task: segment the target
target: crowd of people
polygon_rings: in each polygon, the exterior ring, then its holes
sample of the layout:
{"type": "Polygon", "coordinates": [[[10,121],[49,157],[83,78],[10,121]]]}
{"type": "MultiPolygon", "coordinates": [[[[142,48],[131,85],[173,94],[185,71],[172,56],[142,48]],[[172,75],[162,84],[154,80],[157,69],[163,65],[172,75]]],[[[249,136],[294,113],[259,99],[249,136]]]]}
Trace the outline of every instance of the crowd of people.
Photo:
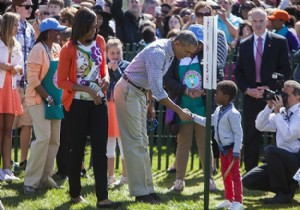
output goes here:
{"type": "Polygon", "coordinates": [[[156,101],[164,105],[170,114],[167,125],[177,137],[175,164],[167,171],[176,173],[176,179],[170,190],[179,192],[184,190],[189,151],[195,138],[202,168],[206,170],[204,156],[206,150],[210,150],[209,175],[209,191],[214,192],[218,191],[213,175],[218,169],[217,159],[220,158],[224,189],[224,200],[216,208],[243,209],[243,188],[274,192],[276,196],[263,200],[267,204],[291,203],[299,184],[292,177],[300,167],[300,109],[300,7],[297,1],[241,0],[196,1],[178,0],[73,0],[45,0],[41,1],[23,0],[13,0],[0,2],[1,25],[0,30],[0,148],[1,159],[0,180],[8,183],[20,179],[13,173],[24,169],[24,193],[33,194],[40,188],[59,188],[59,181],[68,180],[71,203],[88,203],[81,195],[81,176],[85,176],[84,155],[87,136],[90,140],[97,201],[98,208],[115,208],[122,204],[108,199],[108,188],[128,184],[130,195],[135,197],[135,201],[156,204],[163,202],[155,191],[148,148],[147,122],[155,119],[156,101]],[[217,41],[217,87],[212,105],[212,146],[205,145],[206,107],[206,95],[203,85],[204,17],[216,17],[218,22],[217,41]],[[18,129],[20,133],[21,153],[20,163],[11,166],[12,129],[18,129]],[[275,145],[268,145],[264,150],[264,164],[260,166],[262,131],[276,132],[275,145]],[[123,60],[123,44],[138,45],[137,54],[131,62],[123,60]],[[233,81],[227,80],[226,74],[228,67],[226,63],[229,53],[237,55],[233,81]],[[118,181],[115,176],[114,168],[116,144],[120,150],[122,162],[122,175],[118,181]],[[234,107],[233,102],[239,90],[243,95],[243,115],[234,107]],[[246,173],[243,177],[240,173],[240,164],[243,160],[246,173]],[[55,159],[58,170],[54,174],[55,159]],[[34,130],[35,139],[30,142],[34,130]]]}

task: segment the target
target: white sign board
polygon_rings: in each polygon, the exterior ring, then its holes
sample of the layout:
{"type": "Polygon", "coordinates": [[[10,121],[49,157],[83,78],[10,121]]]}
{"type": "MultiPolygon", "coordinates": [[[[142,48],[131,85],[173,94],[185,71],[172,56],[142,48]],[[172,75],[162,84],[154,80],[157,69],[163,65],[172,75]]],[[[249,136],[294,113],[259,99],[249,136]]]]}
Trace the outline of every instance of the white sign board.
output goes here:
{"type": "Polygon", "coordinates": [[[203,73],[204,71],[203,87],[206,89],[216,89],[217,81],[217,29],[217,17],[206,17],[205,15],[204,20],[204,52],[203,73]]]}

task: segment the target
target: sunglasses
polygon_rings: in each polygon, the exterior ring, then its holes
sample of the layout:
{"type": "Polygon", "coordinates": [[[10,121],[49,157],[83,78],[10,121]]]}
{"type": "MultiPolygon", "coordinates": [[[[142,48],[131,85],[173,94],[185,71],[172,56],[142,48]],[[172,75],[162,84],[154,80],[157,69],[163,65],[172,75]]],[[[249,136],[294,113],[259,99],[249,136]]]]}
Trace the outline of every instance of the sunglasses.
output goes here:
{"type": "Polygon", "coordinates": [[[28,9],[33,8],[33,5],[19,5],[19,7],[23,7],[27,10],[30,10],[28,9]]]}
{"type": "Polygon", "coordinates": [[[68,21],[68,19],[61,18],[59,21],[62,23],[67,23],[68,21]]]}
{"type": "Polygon", "coordinates": [[[50,12],[42,12],[40,13],[44,16],[49,16],[50,14],[50,12]]]}
{"type": "Polygon", "coordinates": [[[194,14],[198,17],[210,16],[212,14],[210,13],[205,13],[197,12],[194,14]]]}

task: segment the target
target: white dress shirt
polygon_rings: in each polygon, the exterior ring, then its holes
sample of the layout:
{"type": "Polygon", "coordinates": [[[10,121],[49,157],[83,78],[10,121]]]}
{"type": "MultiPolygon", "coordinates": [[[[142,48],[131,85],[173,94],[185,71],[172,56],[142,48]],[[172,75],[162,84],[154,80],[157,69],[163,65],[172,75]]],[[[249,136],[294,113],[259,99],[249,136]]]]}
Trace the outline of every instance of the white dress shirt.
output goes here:
{"type": "Polygon", "coordinates": [[[261,131],[272,132],[276,132],[276,143],[278,147],[286,150],[293,153],[296,153],[300,151],[300,103],[297,103],[288,109],[288,112],[286,112],[286,108],[283,106],[278,114],[273,113],[273,107],[271,110],[267,105],[264,110],[261,111],[258,115],[255,122],[256,124],[256,128],[261,131]]]}

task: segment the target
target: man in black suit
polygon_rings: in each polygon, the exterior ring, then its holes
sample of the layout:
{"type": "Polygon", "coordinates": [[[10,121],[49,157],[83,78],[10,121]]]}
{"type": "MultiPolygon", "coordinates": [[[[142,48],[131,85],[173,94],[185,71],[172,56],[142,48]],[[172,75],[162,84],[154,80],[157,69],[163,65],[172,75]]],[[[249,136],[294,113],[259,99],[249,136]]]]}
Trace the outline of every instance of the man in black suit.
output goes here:
{"type": "Polygon", "coordinates": [[[263,93],[265,89],[276,90],[276,81],[272,78],[272,74],[275,72],[283,74],[286,80],[290,78],[291,69],[289,61],[288,47],[286,39],[283,37],[267,31],[266,28],[268,21],[266,12],[261,8],[254,8],[251,17],[252,26],[254,34],[240,44],[239,55],[235,72],[235,76],[237,84],[242,93],[244,93],[243,117],[244,127],[244,161],[246,171],[249,171],[258,165],[260,152],[261,136],[261,132],[255,128],[255,120],[259,112],[265,107],[266,103],[263,99],[263,93]]]}

